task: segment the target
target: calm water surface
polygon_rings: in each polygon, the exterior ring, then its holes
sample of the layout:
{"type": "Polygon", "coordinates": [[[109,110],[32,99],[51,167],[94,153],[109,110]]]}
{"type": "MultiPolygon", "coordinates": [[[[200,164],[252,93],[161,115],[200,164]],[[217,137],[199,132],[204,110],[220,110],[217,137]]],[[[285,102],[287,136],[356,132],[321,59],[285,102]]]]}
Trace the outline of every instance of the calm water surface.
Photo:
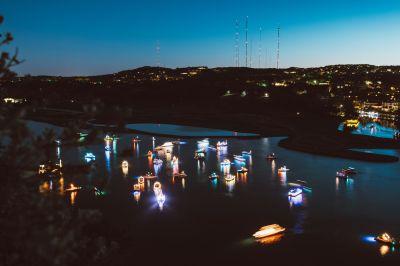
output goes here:
{"type": "Polygon", "coordinates": [[[176,139],[156,137],[154,143],[151,135],[139,135],[141,142],[132,144],[132,135],[120,135],[120,139],[111,144],[112,152],[106,152],[104,144],[84,147],[61,148],[60,155],[64,163],[83,164],[85,153],[92,152],[96,157],[96,165],[89,174],[75,177],[65,177],[65,186],[70,182],[86,187],[96,186],[105,190],[107,194],[103,197],[95,197],[91,192],[83,190],[73,195],[74,206],[82,208],[95,207],[102,209],[113,231],[127,236],[130,249],[124,251],[123,257],[132,261],[168,265],[226,264],[235,265],[240,262],[264,265],[271,263],[280,264],[307,264],[311,260],[327,260],[325,264],[336,262],[344,264],[356,263],[373,264],[400,261],[400,248],[392,249],[371,241],[371,237],[385,231],[400,237],[400,176],[400,163],[378,164],[318,156],[286,150],[278,146],[279,138],[266,138],[247,140],[230,139],[226,150],[218,152],[211,148],[219,139],[210,139],[210,146],[201,146],[207,149],[206,160],[202,163],[194,159],[194,151],[200,148],[196,139],[180,140],[186,144],[174,145],[170,153],[158,152],[156,157],[163,160],[163,165],[157,168],[147,156],[147,152],[156,146],[176,139]],[[235,162],[229,169],[221,168],[220,163],[225,157],[234,162],[233,155],[252,150],[252,156],[246,158],[245,166],[250,170],[246,176],[238,175],[233,183],[221,179],[211,182],[208,177],[211,172],[229,171],[234,174],[241,165],[235,162]],[[166,199],[162,207],[157,203],[152,187],[154,182],[146,182],[140,197],[133,195],[133,185],[138,182],[137,178],[149,171],[156,173],[166,199]],[[283,237],[269,239],[262,243],[255,242],[251,236],[259,227],[277,222],[288,229],[283,237]],[[293,199],[288,198],[289,183],[298,179],[306,180],[313,190],[293,199]],[[335,171],[348,166],[356,167],[359,172],[353,180],[343,181],[335,178],[335,171]],[[284,165],[291,169],[286,175],[279,175],[276,170],[284,165]],[[183,179],[172,177],[173,173],[184,170],[188,176],[183,179]],[[265,156],[273,151],[279,158],[273,162],[266,160],[265,156]],[[179,165],[171,165],[172,156],[179,157],[179,165]],[[130,164],[128,170],[122,169],[121,164],[124,159],[130,164]]]}

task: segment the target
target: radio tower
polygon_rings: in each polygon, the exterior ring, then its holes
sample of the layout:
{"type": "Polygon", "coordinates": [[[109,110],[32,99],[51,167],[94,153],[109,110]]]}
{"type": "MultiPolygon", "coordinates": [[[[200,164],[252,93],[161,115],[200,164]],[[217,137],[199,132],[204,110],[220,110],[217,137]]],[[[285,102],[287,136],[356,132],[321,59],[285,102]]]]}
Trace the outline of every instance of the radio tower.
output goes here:
{"type": "Polygon", "coordinates": [[[259,49],[258,54],[258,68],[261,68],[261,45],[262,33],[262,29],[260,26],[259,33],[259,47],[258,51],[259,49]]]}
{"type": "Polygon", "coordinates": [[[278,27],[277,30],[277,66],[276,64],[277,68],[278,69],[279,69],[280,57],[280,27],[278,27]]]}
{"type": "Polygon", "coordinates": [[[245,48],[246,52],[245,50],[246,55],[245,62],[245,66],[248,67],[248,16],[246,16],[245,31],[245,48]]]}
{"type": "Polygon", "coordinates": [[[238,67],[240,66],[239,48],[239,24],[238,20],[236,20],[235,27],[236,27],[235,40],[235,66],[238,67]]]}
{"type": "Polygon", "coordinates": [[[161,66],[160,59],[160,44],[158,40],[157,39],[156,48],[156,66],[159,67],[161,66]]]}

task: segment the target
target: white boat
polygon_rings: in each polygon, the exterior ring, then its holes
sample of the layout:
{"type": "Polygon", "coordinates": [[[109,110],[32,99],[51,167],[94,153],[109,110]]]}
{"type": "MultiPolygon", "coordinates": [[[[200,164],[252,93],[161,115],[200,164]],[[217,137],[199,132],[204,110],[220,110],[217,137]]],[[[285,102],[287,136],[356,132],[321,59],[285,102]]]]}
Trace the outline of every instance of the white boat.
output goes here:
{"type": "Polygon", "coordinates": [[[82,189],[82,187],[77,187],[73,184],[70,184],[70,187],[64,190],[67,192],[74,192],[78,191],[82,189]]]}
{"type": "Polygon", "coordinates": [[[291,197],[296,197],[301,194],[302,194],[302,189],[300,188],[293,188],[295,189],[291,189],[288,193],[288,196],[291,197]]]}
{"type": "Polygon", "coordinates": [[[278,172],[282,173],[290,171],[290,169],[289,169],[285,166],[284,166],[280,168],[279,167],[278,172]]]}
{"type": "Polygon", "coordinates": [[[228,146],[228,144],[226,140],[224,141],[218,141],[216,145],[218,149],[220,147],[224,147],[228,146]]]}
{"type": "Polygon", "coordinates": [[[268,155],[267,154],[266,159],[271,160],[276,160],[277,159],[277,155],[276,157],[275,153],[272,153],[268,155]]]}
{"type": "Polygon", "coordinates": [[[171,142],[166,142],[162,145],[160,146],[164,148],[171,147],[173,146],[173,143],[171,142]]]}
{"type": "Polygon", "coordinates": [[[258,238],[264,238],[270,236],[272,236],[278,234],[283,233],[286,229],[277,224],[274,224],[266,226],[260,228],[257,232],[253,234],[253,237],[258,238]]]}

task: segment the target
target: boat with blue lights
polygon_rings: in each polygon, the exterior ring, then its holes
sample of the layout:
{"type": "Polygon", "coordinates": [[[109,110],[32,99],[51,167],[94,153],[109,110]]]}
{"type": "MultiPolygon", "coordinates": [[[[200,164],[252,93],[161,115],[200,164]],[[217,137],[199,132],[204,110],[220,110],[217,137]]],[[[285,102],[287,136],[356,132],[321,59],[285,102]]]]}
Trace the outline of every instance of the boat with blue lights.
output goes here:
{"type": "Polygon", "coordinates": [[[219,178],[219,175],[217,173],[214,172],[208,177],[212,180],[219,178]]]}
{"type": "Polygon", "coordinates": [[[300,188],[295,188],[290,190],[289,189],[288,196],[291,197],[296,197],[301,194],[302,194],[302,189],[300,188]]]}
{"type": "Polygon", "coordinates": [[[247,160],[242,156],[240,155],[235,155],[233,156],[235,161],[244,162],[247,160]]]}

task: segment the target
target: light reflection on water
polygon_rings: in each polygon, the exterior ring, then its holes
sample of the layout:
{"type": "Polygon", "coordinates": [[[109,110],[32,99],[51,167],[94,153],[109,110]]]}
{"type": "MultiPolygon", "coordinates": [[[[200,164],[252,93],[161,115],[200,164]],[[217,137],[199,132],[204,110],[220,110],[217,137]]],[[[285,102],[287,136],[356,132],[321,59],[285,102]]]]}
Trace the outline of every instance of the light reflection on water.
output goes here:
{"type": "MultiPolygon", "coordinates": [[[[173,204],[181,199],[181,193],[185,193],[185,200],[201,204],[210,200],[220,201],[218,197],[208,197],[207,190],[224,195],[229,190],[232,198],[223,197],[226,205],[233,204],[232,212],[238,217],[237,223],[244,222],[262,224],[278,222],[284,226],[294,224],[295,232],[304,232],[304,225],[312,227],[315,234],[331,234],[325,230],[327,226],[312,222],[316,220],[341,218],[343,223],[360,224],[360,228],[376,227],[376,217],[379,217],[379,226],[383,227],[400,222],[400,215],[395,210],[400,209],[400,203],[391,199],[396,198],[400,184],[397,174],[400,170],[400,164],[373,164],[327,157],[321,157],[282,149],[277,145],[279,138],[256,140],[230,140],[229,151],[208,149],[205,164],[194,160],[193,153],[197,146],[196,140],[188,140],[188,144],[182,147],[178,154],[171,154],[179,157],[181,165],[188,175],[183,184],[177,180],[173,184],[171,175],[179,170],[172,166],[171,173],[161,168],[159,178],[167,188],[174,201],[168,202],[168,208],[163,205],[164,213],[180,212],[180,208],[173,204]],[[218,180],[209,180],[208,176],[213,172],[221,173],[236,170],[234,166],[229,166],[227,171],[221,168],[219,162],[225,158],[249,149],[253,149],[253,155],[245,167],[253,169],[244,180],[239,175],[237,181],[230,184],[226,183],[222,175],[218,180]],[[303,195],[302,201],[288,202],[287,195],[287,179],[294,180],[298,177],[304,177],[313,187],[313,196],[303,195]],[[335,172],[349,165],[361,170],[354,180],[345,181],[335,178],[335,172]],[[286,164],[294,171],[278,176],[275,161],[265,161],[265,156],[273,152],[279,156],[279,164],[286,164]],[[250,209],[257,204],[267,204],[271,206],[287,206],[288,216],[282,214],[282,208],[260,208],[258,214],[243,213],[243,209],[250,209]],[[247,182],[246,190],[242,190],[242,184],[247,182]],[[371,195],[380,195],[380,197],[371,197],[371,195]],[[201,188],[198,193],[194,188],[201,188]],[[183,192],[181,187],[187,187],[183,192]],[[262,217],[268,217],[267,221],[262,217]]],[[[89,145],[87,148],[63,147],[61,156],[66,163],[81,163],[85,153],[89,151],[96,155],[96,176],[103,176],[108,173],[113,177],[121,176],[120,162],[122,158],[118,158],[118,163],[110,162],[110,152],[103,156],[104,145],[89,145]]],[[[131,160],[135,167],[128,170],[131,176],[142,175],[153,168],[152,161],[145,155],[152,147],[151,137],[141,136],[143,153],[133,153],[131,160]]],[[[129,197],[136,209],[141,210],[149,207],[144,202],[153,202],[153,195],[145,192],[141,193],[140,204],[136,205],[130,190],[129,197]]],[[[104,185],[111,192],[108,198],[121,193],[120,186],[111,186],[109,182],[104,185]]],[[[345,227],[341,229],[345,239],[354,238],[354,232],[345,227]]],[[[222,207],[218,219],[225,219],[229,216],[222,207]]],[[[118,148],[122,150],[125,144],[129,143],[128,149],[132,142],[124,142],[122,137],[118,148]]],[[[71,199],[77,206],[84,197],[71,199]]],[[[388,228],[395,235],[400,233],[395,228],[388,228]]],[[[57,191],[56,181],[53,181],[53,191],[57,191]]],[[[80,179],[90,182],[92,180],[85,180],[87,176],[83,174],[80,179]]],[[[169,140],[165,138],[160,138],[160,144],[169,140]]],[[[215,145],[218,140],[210,140],[211,145],[215,145]]],[[[117,178],[110,178],[114,182],[119,182],[117,178]]],[[[125,182],[134,181],[128,178],[125,182]]],[[[142,187],[146,191],[147,184],[142,187]]],[[[375,252],[381,247],[377,245],[375,252]]],[[[51,187],[49,183],[43,186],[51,187]]],[[[336,236],[332,235],[333,242],[336,236]]]]}

